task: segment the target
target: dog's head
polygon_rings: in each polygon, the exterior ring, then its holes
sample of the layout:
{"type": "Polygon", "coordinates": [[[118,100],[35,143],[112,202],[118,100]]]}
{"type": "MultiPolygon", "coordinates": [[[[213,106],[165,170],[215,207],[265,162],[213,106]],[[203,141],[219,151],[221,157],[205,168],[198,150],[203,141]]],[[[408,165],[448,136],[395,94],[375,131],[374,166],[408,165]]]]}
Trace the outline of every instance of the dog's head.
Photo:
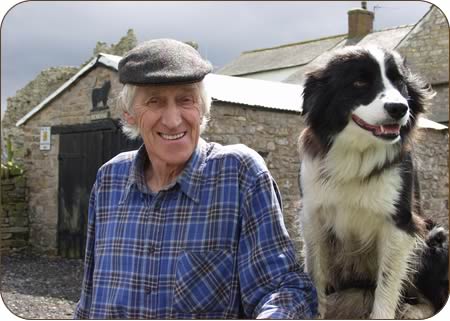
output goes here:
{"type": "Polygon", "coordinates": [[[415,125],[418,115],[424,112],[426,103],[432,96],[432,91],[414,75],[410,71],[405,65],[404,61],[397,52],[374,47],[369,48],[357,47],[348,47],[336,52],[324,67],[318,69],[308,74],[304,83],[302,112],[306,117],[306,122],[311,129],[320,139],[323,144],[330,145],[334,137],[348,127],[354,127],[353,130],[370,141],[385,142],[390,144],[398,142],[405,138],[415,125]]]}

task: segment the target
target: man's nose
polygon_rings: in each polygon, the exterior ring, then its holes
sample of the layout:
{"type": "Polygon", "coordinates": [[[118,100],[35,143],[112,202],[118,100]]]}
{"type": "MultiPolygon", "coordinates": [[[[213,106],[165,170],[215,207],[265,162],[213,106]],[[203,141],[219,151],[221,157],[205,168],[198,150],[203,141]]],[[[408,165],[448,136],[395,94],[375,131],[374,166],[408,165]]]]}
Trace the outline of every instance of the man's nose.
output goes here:
{"type": "Polygon", "coordinates": [[[173,103],[169,103],[164,109],[162,116],[162,124],[168,128],[174,128],[180,125],[182,121],[180,110],[174,102],[173,103]]]}

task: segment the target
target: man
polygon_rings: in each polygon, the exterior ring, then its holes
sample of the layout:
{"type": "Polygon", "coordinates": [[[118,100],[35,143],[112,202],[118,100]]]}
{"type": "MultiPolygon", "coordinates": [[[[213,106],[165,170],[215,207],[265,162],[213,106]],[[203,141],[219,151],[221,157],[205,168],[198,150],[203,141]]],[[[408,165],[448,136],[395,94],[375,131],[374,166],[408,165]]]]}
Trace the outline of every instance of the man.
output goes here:
{"type": "Polygon", "coordinates": [[[125,85],[118,101],[124,113],[124,132],[131,137],[141,136],[144,143],[139,150],[120,154],[102,166],[98,172],[90,199],[85,271],[81,297],[76,309],[75,317],[104,319],[115,318],[154,318],[158,319],[175,318],[313,318],[316,314],[316,293],[309,279],[296,263],[294,251],[283,222],[279,191],[263,160],[257,153],[243,145],[224,146],[203,141],[199,135],[207,123],[211,101],[201,81],[213,68],[189,45],[171,39],[160,39],[145,42],[128,52],[119,63],[119,79],[125,85]]]}

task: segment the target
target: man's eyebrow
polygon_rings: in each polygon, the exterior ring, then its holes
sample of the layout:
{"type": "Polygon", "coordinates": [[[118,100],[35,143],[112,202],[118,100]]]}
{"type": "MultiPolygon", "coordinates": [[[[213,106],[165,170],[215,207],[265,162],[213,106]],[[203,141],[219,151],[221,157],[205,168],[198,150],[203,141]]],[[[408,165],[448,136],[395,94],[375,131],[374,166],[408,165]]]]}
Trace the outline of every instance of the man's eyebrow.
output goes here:
{"type": "Polygon", "coordinates": [[[180,90],[183,92],[195,92],[196,88],[195,86],[191,85],[188,85],[180,87],[180,90]]]}

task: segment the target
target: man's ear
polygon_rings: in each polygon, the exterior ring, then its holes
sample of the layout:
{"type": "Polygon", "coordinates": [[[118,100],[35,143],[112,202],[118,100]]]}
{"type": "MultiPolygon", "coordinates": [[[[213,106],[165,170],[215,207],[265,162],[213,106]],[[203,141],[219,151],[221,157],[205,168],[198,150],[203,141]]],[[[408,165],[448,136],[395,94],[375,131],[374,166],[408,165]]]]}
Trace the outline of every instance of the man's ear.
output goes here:
{"type": "Polygon", "coordinates": [[[125,121],[130,125],[136,125],[137,123],[136,118],[131,114],[127,112],[125,112],[123,113],[125,121]]]}

